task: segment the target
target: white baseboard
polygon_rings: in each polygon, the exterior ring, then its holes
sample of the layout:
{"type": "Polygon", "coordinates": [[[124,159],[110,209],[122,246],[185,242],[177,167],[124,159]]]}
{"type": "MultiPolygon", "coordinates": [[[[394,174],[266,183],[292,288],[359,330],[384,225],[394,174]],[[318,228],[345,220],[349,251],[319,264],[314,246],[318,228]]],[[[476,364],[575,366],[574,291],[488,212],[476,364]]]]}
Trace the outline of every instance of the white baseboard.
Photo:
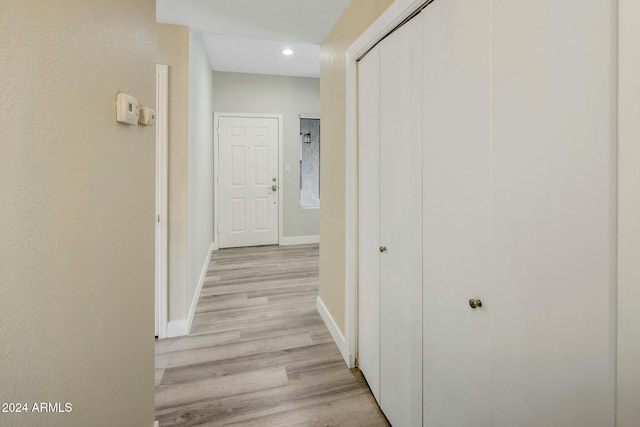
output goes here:
{"type": "Polygon", "coordinates": [[[314,244],[319,243],[319,235],[312,235],[310,236],[305,236],[283,237],[280,240],[279,245],[284,246],[295,245],[310,244],[314,244]]]}
{"type": "Polygon", "coordinates": [[[178,319],[180,320],[170,321],[167,324],[167,338],[171,338],[175,337],[188,335],[189,331],[188,319],[178,319]]]}
{"type": "Polygon", "coordinates": [[[188,323],[187,334],[189,334],[191,329],[194,318],[197,305],[202,289],[206,276],[210,262],[212,253],[214,249],[214,243],[211,243],[199,279],[190,308],[188,316],[188,323]]]}
{"type": "Polygon", "coordinates": [[[336,323],[319,296],[317,298],[317,310],[322,318],[330,333],[348,367],[349,365],[349,355],[346,343],[344,336],[340,330],[336,323]]]}
{"type": "Polygon", "coordinates": [[[209,249],[196,289],[194,296],[191,303],[187,319],[181,319],[167,322],[167,338],[170,338],[189,335],[200,295],[208,269],[212,253],[214,249],[214,244],[212,243],[209,249]]]}

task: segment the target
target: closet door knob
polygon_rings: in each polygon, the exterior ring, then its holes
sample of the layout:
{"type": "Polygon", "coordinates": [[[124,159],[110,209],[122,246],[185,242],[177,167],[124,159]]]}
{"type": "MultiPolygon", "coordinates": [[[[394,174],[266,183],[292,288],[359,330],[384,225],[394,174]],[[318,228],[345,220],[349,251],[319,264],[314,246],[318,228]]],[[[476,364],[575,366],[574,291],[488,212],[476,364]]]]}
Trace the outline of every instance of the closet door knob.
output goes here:
{"type": "Polygon", "coordinates": [[[379,250],[382,254],[383,253],[387,251],[387,248],[384,246],[380,246],[379,250]]]}
{"type": "Polygon", "coordinates": [[[472,309],[481,308],[482,306],[482,301],[479,299],[470,299],[469,302],[469,304],[472,309]]]}

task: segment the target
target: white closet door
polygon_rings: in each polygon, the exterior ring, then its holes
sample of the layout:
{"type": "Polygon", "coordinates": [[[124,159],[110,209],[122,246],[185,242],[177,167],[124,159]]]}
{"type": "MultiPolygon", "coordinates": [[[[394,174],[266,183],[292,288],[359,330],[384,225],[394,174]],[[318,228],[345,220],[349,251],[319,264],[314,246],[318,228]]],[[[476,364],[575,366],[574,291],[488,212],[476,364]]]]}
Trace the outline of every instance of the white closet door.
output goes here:
{"type": "Polygon", "coordinates": [[[449,0],[434,2],[423,11],[423,110],[424,218],[424,291],[424,426],[453,427],[467,426],[490,427],[492,422],[491,369],[491,312],[493,308],[490,273],[491,266],[490,121],[490,68],[489,55],[490,33],[490,0],[449,0]],[[471,309],[469,299],[481,299],[482,308],[471,309]]]}
{"type": "Polygon", "coordinates": [[[358,64],[358,122],[359,144],[359,244],[358,295],[358,366],[363,373],[376,400],[380,402],[380,256],[379,248],[380,242],[380,91],[379,71],[380,63],[379,48],[375,47],[358,64]]]}
{"type": "Polygon", "coordinates": [[[527,426],[555,426],[606,427],[614,425],[615,328],[616,118],[616,2],[612,0],[571,0],[557,1],[493,0],[492,5],[493,191],[495,292],[490,302],[494,331],[494,422],[496,427],[527,426]]]}
{"type": "Polygon", "coordinates": [[[381,300],[381,407],[391,424],[397,427],[422,425],[422,415],[422,156],[421,35],[420,14],[380,43],[380,104],[381,108],[380,201],[380,245],[387,249],[380,254],[381,300]]]}

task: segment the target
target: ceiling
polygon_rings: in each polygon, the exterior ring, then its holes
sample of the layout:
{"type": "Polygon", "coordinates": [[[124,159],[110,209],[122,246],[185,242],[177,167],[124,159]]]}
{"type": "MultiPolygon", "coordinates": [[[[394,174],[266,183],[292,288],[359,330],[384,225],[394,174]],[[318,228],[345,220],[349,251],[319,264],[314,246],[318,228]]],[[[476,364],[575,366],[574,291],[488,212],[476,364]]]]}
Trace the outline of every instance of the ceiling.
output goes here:
{"type": "Polygon", "coordinates": [[[319,66],[320,45],[349,4],[351,0],[156,0],[157,22],[184,25],[202,34],[213,70],[221,71],[309,77],[319,77],[319,66]],[[284,56],[281,51],[286,48],[293,50],[294,54],[290,56],[284,56]]]}

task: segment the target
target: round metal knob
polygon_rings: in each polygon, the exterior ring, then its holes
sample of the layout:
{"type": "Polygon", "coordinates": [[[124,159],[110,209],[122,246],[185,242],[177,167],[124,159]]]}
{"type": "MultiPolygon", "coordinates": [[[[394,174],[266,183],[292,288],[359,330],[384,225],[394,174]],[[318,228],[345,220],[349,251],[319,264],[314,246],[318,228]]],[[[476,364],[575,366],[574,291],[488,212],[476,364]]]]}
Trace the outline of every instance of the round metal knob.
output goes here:
{"type": "Polygon", "coordinates": [[[382,254],[383,253],[387,251],[387,248],[384,246],[380,246],[379,250],[382,254]]]}
{"type": "Polygon", "coordinates": [[[469,304],[472,309],[481,308],[482,306],[482,301],[479,299],[470,299],[469,302],[469,304]]]}

